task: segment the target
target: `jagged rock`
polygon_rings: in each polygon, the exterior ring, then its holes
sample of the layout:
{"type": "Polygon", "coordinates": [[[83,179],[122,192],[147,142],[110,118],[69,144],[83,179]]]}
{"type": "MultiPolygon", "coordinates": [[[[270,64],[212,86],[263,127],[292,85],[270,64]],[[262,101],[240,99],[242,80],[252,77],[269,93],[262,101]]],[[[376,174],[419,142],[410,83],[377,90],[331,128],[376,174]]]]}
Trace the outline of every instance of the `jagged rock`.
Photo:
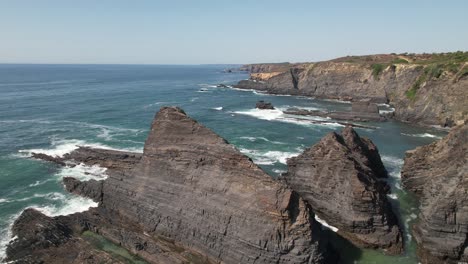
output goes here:
{"type": "Polygon", "coordinates": [[[340,135],[334,132],[327,135],[312,147],[305,150],[300,156],[288,159],[288,172],[283,176],[286,182],[310,204],[317,216],[338,229],[338,233],[358,246],[377,248],[382,248],[389,254],[397,254],[402,252],[402,238],[397,219],[386,196],[390,188],[382,179],[387,177],[387,173],[380,158],[377,148],[369,139],[359,137],[351,127],[346,127],[340,135]]]}
{"type": "Polygon", "coordinates": [[[65,189],[71,193],[73,193],[93,199],[93,201],[98,202],[102,202],[103,191],[102,193],[103,185],[103,181],[98,181],[93,179],[83,182],[76,179],[72,177],[64,177],[63,182],[65,186],[65,189]]]}
{"type": "Polygon", "coordinates": [[[422,263],[461,263],[468,262],[468,142],[468,123],[453,128],[447,136],[440,140],[428,145],[420,147],[406,153],[404,165],[401,173],[403,186],[405,189],[413,191],[420,199],[420,213],[417,221],[413,228],[413,232],[418,245],[418,254],[422,263]]]}
{"type": "Polygon", "coordinates": [[[75,216],[80,225],[98,233],[152,263],[187,263],[196,253],[200,263],[322,263],[326,261],[326,248],[320,226],[314,219],[310,207],[293,191],[283,183],[274,180],[234,147],[210,130],[190,118],[180,108],[166,107],[156,114],[142,155],[81,148],[64,157],[64,162],[83,162],[90,165],[100,165],[108,168],[108,178],[102,182],[102,192],[99,181],[84,183],[70,178],[64,179],[68,190],[89,196],[101,202],[97,208],[75,216]]]}
{"type": "Polygon", "coordinates": [[[264,109],[271,110],[275,109],[271,103],[263,101],[264,100],[261,100],[256,103],[256,108],[259,109],[264,109]]]}
{"type": "Polygon", "coordinates": [[[75,234],[75,232],[72,228],[68,216],[64,216],[51,218],[34,209],[26,209],[15,222],[13,228],[12,233],[16,238],[10,244],[7,249],[7,258],[5,261],[12,261],[15,263],[72,263],[76,264],[85,263],[124,263],[103,251],[97,250],[88,243],[75,234]]]}

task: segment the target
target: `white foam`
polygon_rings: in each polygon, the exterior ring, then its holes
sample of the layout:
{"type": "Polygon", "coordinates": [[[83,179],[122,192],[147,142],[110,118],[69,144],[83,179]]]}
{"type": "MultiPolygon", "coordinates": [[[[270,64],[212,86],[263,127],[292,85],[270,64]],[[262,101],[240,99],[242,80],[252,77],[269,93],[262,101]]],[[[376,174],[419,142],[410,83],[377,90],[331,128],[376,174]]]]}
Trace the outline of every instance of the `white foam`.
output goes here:
{"type": "Polygon", "coordinates": [[[315,220],[320,223],[323,227],[329,229],[334,232],[337,232],[339,229],[335,227],[330,225],[324,220],[320,218],[319,217],[316,213],[315,215],[315,220]]]}
{"type": "Polygon", "coordinates": [[[11,241],[15,238],[12,237],[12,231],[11,229],[13,225],[15,220],[21,215],[22,211],[18,212],[19,213],[14,214],[9,217],[8,218],[6,222],[8,223],[6,228],[0,230],[0,261],[2,261],[6,256],[6,248],[10,241],[11,241]]]}
{"type": "Polygon", "coordinates": [[[143,148],[125,148],[119,149],[110,147],[102,144],[96,143],[87,143],[86,141],[74,139],[68,140],[52,140],[52,148],[46,149],[36,149],[20,150],[17,152],[26,154],[28,158],[34,153],[39,153],[48,155],[54,157],[62,157],[66,154],[76,150],[79,146],[96,148],[112,150],[120,151],[143,152],[143,148]]]}
{"type": "Polygon", "coordinates": [[[0,203],[7,203],[10,201],[8,199],[4,198],[0,198],[0,203]]]}
{"type": "Polygon", "coordinates": [[[98,180],[103,180],[107,178],[108,176],[106,173],[107,168],[104,168],[97,165],[89,166],[82,163],[79,164],[73,167],[62,167],[58,173],[56,175],[60,180],[64,177],[72,177],[82,181],[86,181],[91,179],[98,180]]]}
{"type": "Polygon", "coordinates": [[[283,145],[287,143],[276,141],[272,141],[264,137],[253,137],[247,136],[238,137],[241,139],[245,139],[251,141],[249,142],[254,142],[259,140],[267,142],[270,142],[274,144],[278,144],[283,145]]]}
{"type": "Polygon", "coordinates": [[[286,170],[275,169],[271,170],[279,175],[286,172],[286,170]]]}
{"type": "Polygon", "coordinates": [[[49,216],[67,215],[79,212],[85,211],[93,207],[97,207],[98,203],[95,202],[90,199],[82,197],[77,196],[73,196],[69,198],[64,196],[62,204],[58,206],[54,205],[40,206],[31,206],[34,208],[49,216]]]}
{"type": "Polygon", "coordinates": [[[397,200],[398,198],[397,194],[393,193],[389,194],[387,194],[387,197],[391,198],[389,199],[397,200]]]}
{"type": "Polygon", "coordinates": [[[259,150],[242,149],[241,147],[240,151],[246,155],[252,158],[255,163],[261,165],[272,165],[278,162],[278,163],[287,164],[287,159],[296,156],[300,154],[295,152],[272,151],[257,151],[259,150]]]}
{"type": "Polygon", "coordinates": [[[338,127],[343,127],[344,125],[334,122],[327,122],[331,118],[311,117],[303,117],[299,118],[284,114],[280,108],[276,109],[259,109],[255,108],[250,110],[244,111],[237,111],[233,113],[251,116],[262,120],[283,122],[288,123],[310,127],[311,126],[317,126],[338,127]]]}
{"type": "Polygon", "coordinates": [[[47,180],[41,181],[37,181],[33,183],[28,185],[29,187],[33,187],[41,185],[52,180],[49,179],[47,180]]]}
{"type": "Polygon", "coordinates": [[[412,134],[400,133],[403,135],[413,137],[431,138],[441,139],[442,137],[434,135],[429,133],[416,134],[412,134]]]}
{"type": "Polygon", "coordinates": [[[379,113],[382,114],[387,114],[395,112],[395,108],[388,108],[390,109],[385,109],[379,110],[379,113]]]}
{"type": "Polygon", "coordinates": [[[404,162],[404,160],[403,159],[392,156],[383,155],[382,158],[382,162],[387,165],[391,166],[393,168],[401,168],[404,162]]]}
{"type": "Polygon", "coordinates": [[[223,107],[215,107],[211,109],[219,111],[223,110],[223,107]]]}

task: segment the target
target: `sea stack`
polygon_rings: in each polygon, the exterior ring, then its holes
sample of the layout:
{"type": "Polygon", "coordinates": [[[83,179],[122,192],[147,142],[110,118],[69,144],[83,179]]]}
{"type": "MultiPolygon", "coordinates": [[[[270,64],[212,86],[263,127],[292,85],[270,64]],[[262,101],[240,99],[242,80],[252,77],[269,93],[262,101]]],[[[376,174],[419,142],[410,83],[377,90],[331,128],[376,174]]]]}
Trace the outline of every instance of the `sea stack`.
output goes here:
{"type": "Polygon", "coordinates": [[[420,199],[420,213],[417,221],[413,228],[413,232],[418,246],[418,255],[422,263],[468,263],[468,142],[468,123],[453,128],[447,136],[440,140],[428,145],[420,147],[406,153],[405,160],[401,175],[403,187],[415,193],[420,199]]]}
{"type": "Polygon", "coordinates": [[[300,156],[288,159],[288,171],[284,176],[285,181],[309,203],[318,217],[334,228],[342,236],[358,246],[383,249],[387,254],[398,254],[402,252],[402,237],[398,222],[386,195],[389,191],[389,187],[384,180],[387,176],[387,172],[380,158],[377,148],[369,139],[359,137],[351,127],[346,127],[340,135],[334,132],[328,134],[312,147],[305,150],[300,156]]]}
{"type": "MultiPolygon", "coordinates": [[[[33,211],[25,211],[15,225],[15,231],[30,224],[47,222],[53,235],[66,238],[58,240],[53,247],[31,246],[44,244],[44,236],[37,232],[39,239],[27,232],[16,231],[18,238],[9,245],[8,260],[24,261],[33,258],[50,260],[51,256],[57,256],[56,260],[61,261],[61,246],[68,245],[69,255],[78,256],[79,248],[87,248],[87,244],[71,247],[67,241],[78,241],[82,230],[95,232],[116,243],[152,263],[326,263],[326,246],[319,223],[315,221],[310,207],[298,195],[282,182],[276,181],[264,172],[247,157],[212,131],[187,116],[179,107],[164,107],[157,113],[145,144],[143,155],[81,148],[67,156],[66,165],[76,161],[88,164],[98,164],[107,168],[108,178],[102,181],[81,182],[72,178],[64,178],[67,189],[75,193],[89,196],[99,202],[99,206],[86,212],[64,217],[49,218],[33,211]],[[37,214],[41,216],[33,218],[27,216],[37,214]]],[[[59,165],[63,165],[65,160],[59,160],[59,165]]]]}

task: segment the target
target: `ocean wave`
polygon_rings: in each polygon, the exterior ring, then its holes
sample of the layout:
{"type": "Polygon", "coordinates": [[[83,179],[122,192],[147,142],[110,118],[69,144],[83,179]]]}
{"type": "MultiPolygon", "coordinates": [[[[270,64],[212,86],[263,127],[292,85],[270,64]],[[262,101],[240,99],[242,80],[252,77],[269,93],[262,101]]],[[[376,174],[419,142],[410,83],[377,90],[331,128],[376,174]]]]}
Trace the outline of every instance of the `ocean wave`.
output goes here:
{"type": "Polygon", "coordinates": [[[60,181],[62,179],[65,177],[72,177],[82,181],[85,181],[93,179],[96,180],[105,180],[108,176],[106,172],[108,168],[99,167],[101,166],[95,165],[89,166],[81,163],[73,167],[62,167],[56,175],[60,181]]]}
{"type": "Polygon", "coordinates": [[[211,109],[219,111],[223,110],[223,107],[215,107],[211,109]]]}
{"type": "Polygon", "coordinates": [[[46,124],[50,124],[54,122],[55,121],[40,119],[20,119],[18,120],[0,120],[0,123],[14,124],[17,123],[31,123],[46,124]]]}
{"type": "Polygon", "coordinates": [[[6,203],[10,202],[10,200],[5,198],[0,198],[0,203],[6,203]]]}
{"type": "Polygon", "coordinates": [[[395,108],[388,108],[390,109],[385,109],[379,110],[379,114],[387,114],[395,112],[395,108]]]}
{"type": "Polygon", "coordinates": [[[434,135],[429,133],[416,134],[412,134],[400,133],[403,135],[413,137],[431,138],[441,139],[442,137],[434,135]]]}
{"type": "Polygon", "coordinates": [[[404,160],[400,158],[392,156],[384,155],[382,155],[381,159],[384,164],[389,166],[392,168],[400,168],[403,166],[404,162],[404,160]]]}
{"type": "Polygon", "coordinates": [[[17,152],[25,154],[27,157],[31,157],[33,153],[39,153],[44,154],[55,157],[62,157],[66,154],[71,152],[77,149],[81,146],[86,147],[114,150],[119,151],[142,152],[142,148],[114,148],[103,144],[97,143],[89,143],[83,140],[74,139],[70,139],[66,140],[62,139],[63,140],[52,140],[52,147],[48,149],[42,149],[40,148],[36,149],[32,149],[20,150],[17,152]]]}
{"type": "Polygon", "coordinates": [[[313,117],[302,117],[300,118],[296,117],[292,117],[283,113],[283,111],[279,109],[271,109],[273,110],[265,109],[259,109],[255,108],[250,110],[244,111],[236,111],[232,113],[243,115],[246,115],[254,117],[262,120],[283,122],[288,123],[305,126],[316,126],[337,127],[341,127],[345,126],[336,122],[326,122],[330,120],[329,118],[313,117]]]}
{"type": "Polygon", "coordinates": [[[261,165],[272,165],[276,163],[288,164],[287,163],[287,159],[296,156],[300,154],[300,153],[293,152],[275,151],[263,151],[247,149],[241,148],[240,151],[244,154],[252,158],[252,159],[256,164],[261,165]]]}
{"type": "Polygon", "coordinates": [[[9,243],[14,239],[12,236],[12,230],[11,230],[15,220],[21,215],[22,211],[22,210],[14,214],[10,215],[6,220],[7,225],[3,228],[0,231],[0,261],[2,261],[6,256],[6,248],[9,243]]]}
{"type": "Polygon", "coordinates": [[[80,212],[86,211],[93,207],[97,207],[98,203],[93,201],[90,199],[78,196],[67,197],[65,195],[60,205],[50,205],[40,206],[34,205],[29,208],[33,208],[47,215],[52,217],[62,215],[67,215],[80,212]]]}
{"type": "Polygon", "coordinates": [[[286,144],[287,143],[276,141],[272,141],[264,137],[253,137],[247,136],[238,137],[241,139],[247,140],[251,142],[255,142],[259,140],[266,142],[270,142],[270,143],[282,145],[286,144]]]}
{"type": "Polygon", "coordinates": [[[28,185],[28,187],[33,187],[41,185],[46,183],[47,182],[52,181],[49,179],[47,180],[41,181],[37,181],[33,183],[28,185]]]}
{"type": "Polygon", "coordinates": [[[397,194],[393,193],[389,194],[387,194],[387,197],[394,200],[398,200],[398,198],[397,194]]]}
{"type": "Polygon", "coordinates": [[[275,173],[278,173],[276,174],[281,175],[283,173],[288,172],[285,170],[275,169],[271,170],[275,173]]]}

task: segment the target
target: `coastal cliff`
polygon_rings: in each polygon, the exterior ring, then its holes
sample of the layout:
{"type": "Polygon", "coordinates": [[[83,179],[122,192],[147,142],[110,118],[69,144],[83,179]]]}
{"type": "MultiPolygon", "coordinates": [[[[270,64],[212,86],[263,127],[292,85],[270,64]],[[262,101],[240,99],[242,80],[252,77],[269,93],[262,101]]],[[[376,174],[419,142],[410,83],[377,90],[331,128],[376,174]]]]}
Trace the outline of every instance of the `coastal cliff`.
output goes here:
{"type": "Polygon", "coordinates": [[[468,123],[453,128],[445,138],[433,143],[407,152],[401,174],[403,187],[415,193],[420,199],[420,213],[413,232],[418,245],[418,254],[422,263],[468,263],[468,142],[468,123]]]}
{"type": "Polygon", "coordinates": [[[25,210],[14,224],[13,232],[16,237],[9,245],[7,251],[7,261],[31,261],[60,262],[67,256],[76,257],[84,263],[109,262],[109,254],[80,254],[91,247],[82,237],[83,232],[88,231],[98,234],[123,247],[147,261],[155,263],[326,263],[327,247],[319,223],[315,221],[311,207],[295,192],[283,183],[273,179],[234,147],[213,132],[187,116],[180,108],[166,107],[160,110],[153,121],[142,155],[108,150],[81,148],[62,158],[57,157],[35,156],[65,166],[71,166],[76,162],[108,168],[108,178],[102,181],[93,180],[84,182],[68,177],[63,180],[68,191],[93,198],[100,205],[85,212],[68,216],[48,217],[32,209],[25,210]]]}
{"type": "Polygon", "coordinates": [[[286,182],[304,198],[313,207],[315,214],[338,230],[338,234],[346,238],[358,246],[384,249],[387,254],[400,254],[403,249],[402,237],[397,218],[386,195],[390,188],[383,179],[388,177],[376,146],[368,139],[359,137],[351,127],[346,127],[340,135],[334,132],[328,134],[312,147],[307,149],[300,155],[288,160],[288,172],[283,176],[286,182]]]}
{"type": "Polygon", "coordinates": [[[468,52],[458,52],[454,53],[413,55],[415,54],[399,54],[360,56],[351,56],[323,62],[290,64],[284,63],[278,64],[275,68],[274,64],[256,64],[248,65],[241,68],[251,72],[250,80],[241,80],[235,87],[246,89],[254,89],[274,94],[286,94],[307,96],[324,99],[334,99],[356,101],[367,99],[377,103],[388,103],[395,107],[395,119],[407,122],[414,122],[426,125],[452,126],[463,123],[467,116],[468,95],[466,92],[468,88],[468,52]]]}

